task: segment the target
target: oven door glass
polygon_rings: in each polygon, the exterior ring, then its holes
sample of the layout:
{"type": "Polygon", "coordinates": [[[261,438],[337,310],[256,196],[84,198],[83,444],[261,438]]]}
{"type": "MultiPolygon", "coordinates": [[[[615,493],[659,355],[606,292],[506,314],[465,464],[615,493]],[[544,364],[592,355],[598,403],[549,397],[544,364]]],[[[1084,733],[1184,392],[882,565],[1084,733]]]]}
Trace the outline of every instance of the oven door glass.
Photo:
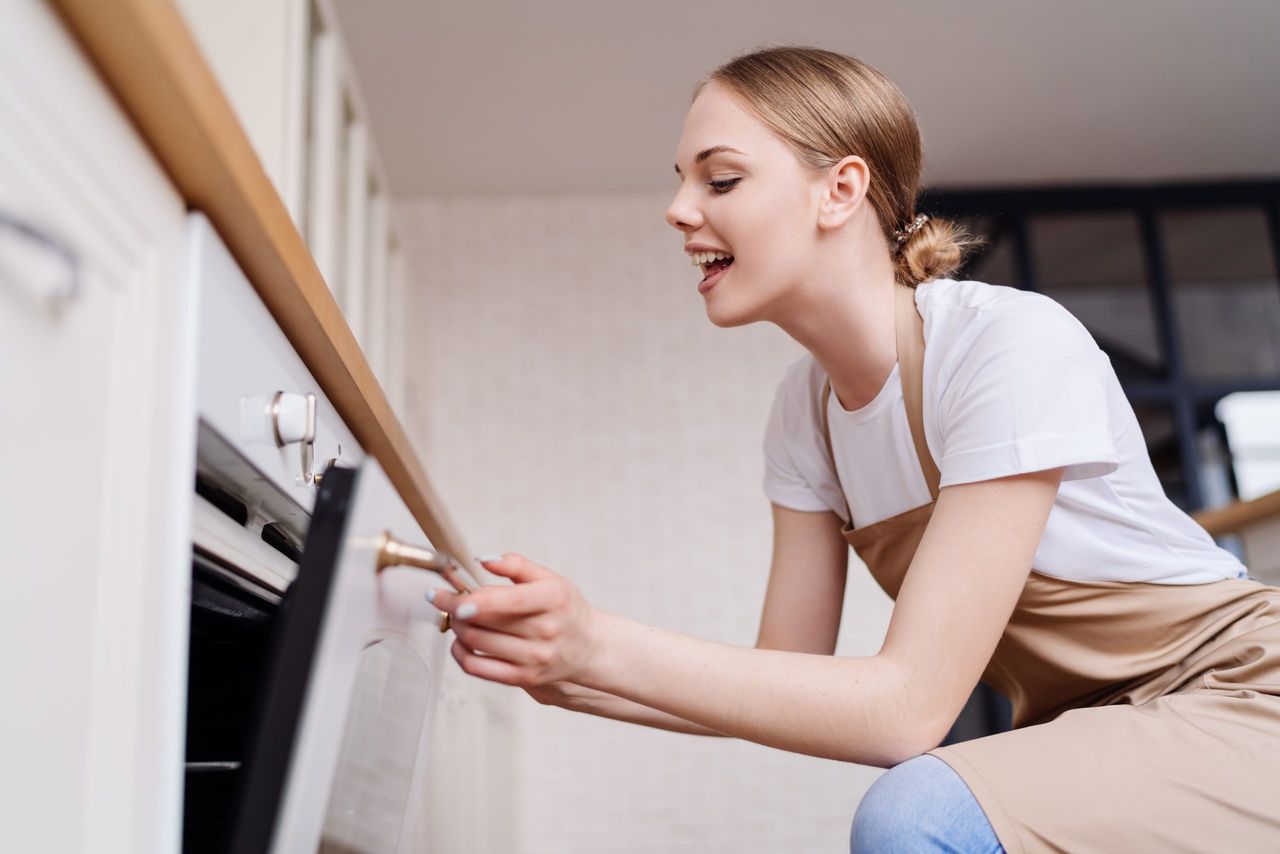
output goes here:
{"type": "Polygon", "coordinates": [[[237,852],[278,851],[396,852],[411,783],[420,762],[419,748],[434,683],[423,644],[424,628],[434,630],[435,610],[423,601],[431,580],[426,572],[396,569],[376,572],[377,549],[390,502],[399,501],[377,463],[367,460],[360,471],[331,467],[322,477],[298,573],[281,604],[231,849],[237,852]]]}
{"type": "Polygon", "coordinates": [[[421,725],[427,709],[430,685],[421,655],[401,637],[390,636],[371,642],[362,652],[337,767],[324,818],[320,850],[327,852],[396,852],[404,820],[406,803],[415,768],[421,725]]]}

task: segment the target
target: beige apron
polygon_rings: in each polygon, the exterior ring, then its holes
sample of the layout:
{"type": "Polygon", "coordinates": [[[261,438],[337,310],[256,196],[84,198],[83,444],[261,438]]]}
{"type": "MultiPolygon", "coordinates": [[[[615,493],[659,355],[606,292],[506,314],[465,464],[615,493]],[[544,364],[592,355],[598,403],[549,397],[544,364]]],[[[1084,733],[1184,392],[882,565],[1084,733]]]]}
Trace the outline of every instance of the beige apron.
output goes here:
{"type": "MultiPolygon", "coordinates": [[[[959,774],[977,798],[1004,848],[1010,852],[1280,851],[1280,589],[1239,578],[1195,585],[1076,581],[1047,576],[1033,569],[982,679],[1012,700],[1014,730],[929,751],[959,774]]],[[[897,342],[904,399],[914,445],[933,501],[862,529],[846,524],[842,532],[886,593],[895,598],[938,498],[940,476],[924,438],[922,396],[924,328],[910,287],[897,285],[897,342]]],[[[828,381],[822,396],[823,431],[831,455],[827,408],[831,389],[828,381]]]]}

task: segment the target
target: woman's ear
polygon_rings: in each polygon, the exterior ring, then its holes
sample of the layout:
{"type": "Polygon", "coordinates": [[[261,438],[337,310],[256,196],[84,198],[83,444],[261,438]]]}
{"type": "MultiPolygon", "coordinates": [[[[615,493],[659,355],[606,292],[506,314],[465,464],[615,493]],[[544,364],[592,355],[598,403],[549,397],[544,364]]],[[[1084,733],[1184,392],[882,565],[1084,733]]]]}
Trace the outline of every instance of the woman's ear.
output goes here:
{"type": "Polygon", "coordinates": [[[827,172],[823,187],[823,194],[819,209],[819,228],[830,229],[839,228],[852,217],[865,197],[869,186],[870,168],[861,157],[851,155],[834,164],[827,172]]]}

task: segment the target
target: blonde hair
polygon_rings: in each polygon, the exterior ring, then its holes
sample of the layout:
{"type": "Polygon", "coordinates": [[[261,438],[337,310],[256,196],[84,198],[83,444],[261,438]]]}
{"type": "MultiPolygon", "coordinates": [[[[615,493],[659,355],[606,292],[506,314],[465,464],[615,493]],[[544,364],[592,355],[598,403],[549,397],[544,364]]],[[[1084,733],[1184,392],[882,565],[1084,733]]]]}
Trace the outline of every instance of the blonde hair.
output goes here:
{"type": "Polygon", "coordinates": [[[910,286],[947,276],[960,268],[968,251],[984,242],[955,222],[931,217],[899,244],[894,233],[913,222],[923,160],[921,139],[915,115],[900,89],[877,69],[853,57],[821,49],[805,47],[773,47],[738,56],[711,72],[695,89],[694,98],[713,80],[734,95],[795,152],[802,164],[815,171],[826,170],[849,155],[860,155],[870,167],[871,177],[867,197],[876,213],[896,266],[897,280],[910,286]]]}

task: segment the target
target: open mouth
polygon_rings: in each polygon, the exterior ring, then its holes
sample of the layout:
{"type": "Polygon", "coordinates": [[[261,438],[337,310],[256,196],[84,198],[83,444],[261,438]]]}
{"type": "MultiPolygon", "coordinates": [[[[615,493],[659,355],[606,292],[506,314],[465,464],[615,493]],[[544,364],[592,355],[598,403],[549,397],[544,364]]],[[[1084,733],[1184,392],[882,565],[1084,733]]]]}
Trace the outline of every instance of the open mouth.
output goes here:
{"type": "Polygon", "coordinates": [[[704,278],[699,282],[697,290],[701,294],[705,294],[714,287],[725,274],[727,270],[733,263],[734,258],[730,257],[718,258],[701,265],[704,272],[704,278]]]}
{"type": "Polygon", "coordinates": [[[704,281],[711,278],[731,266],[734,260],[733,255],[723,259],[717,258],[701,266],[704,273],[704,281]]]}
{"type": "Polygon", "coordinates": [[[725,272],[734,262],[734,256],[724,250],[717,249],[705,251],[695,251],[690,253],[690,261],[702,271],[703,277],[699,284],[698,289],[700,293],[705,293],[725,272]]]}

